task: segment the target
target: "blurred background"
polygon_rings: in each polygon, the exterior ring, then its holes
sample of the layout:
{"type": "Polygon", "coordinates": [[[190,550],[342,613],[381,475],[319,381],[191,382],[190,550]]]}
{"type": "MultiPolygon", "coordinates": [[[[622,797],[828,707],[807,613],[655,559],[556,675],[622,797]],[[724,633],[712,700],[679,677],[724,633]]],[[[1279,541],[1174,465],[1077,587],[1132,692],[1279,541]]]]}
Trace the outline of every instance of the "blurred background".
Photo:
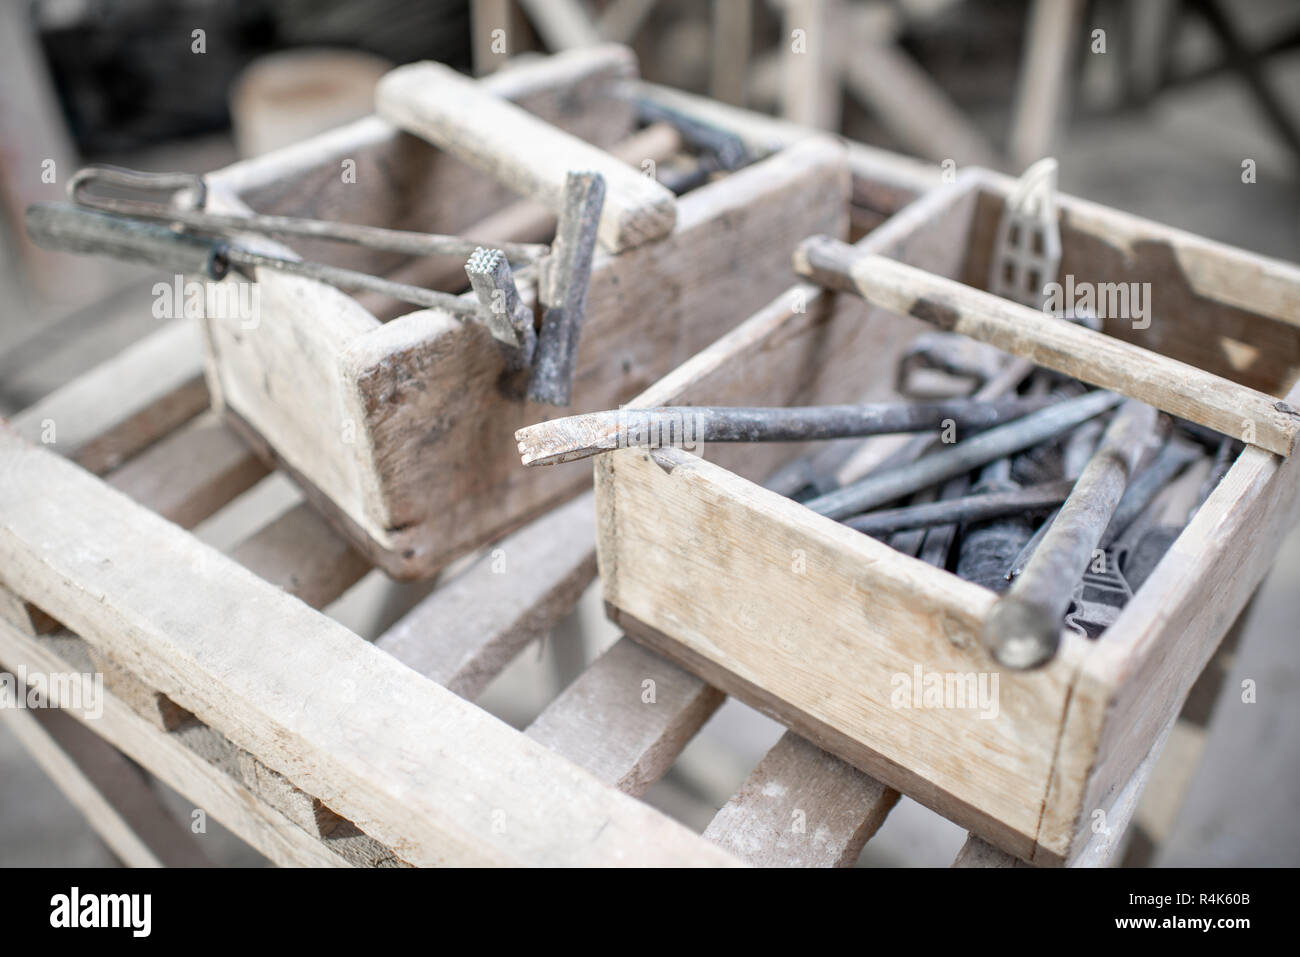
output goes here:
{"type": "MultiPolygon", "coordinates": [[[[61,198],[67,175],[86,162],[106,162],[141,169],[204,172],[368,114],[376,79],[394,64],[432,58],[477,75],[500,68],[509,57],[610,41],[634,48],[644,77],[936,163],[977,164],[1017,173],[1044,154],[1059,158],[1061,190],[1267,255],[1300,260],[1300,7],[1294,0],[892,0],[479,0],[2,0],[0,21],[0,415],[18,411],[157,328],[143,293],[157,277],[147,269],[82,259],[75,283],[20,234],[21,212],[32,201],[61,198]]],[[[1197,720],[1178,724],[1144,798],[1122,862],[1133,865],[1300,865],[1300,680],[1293,648],[1300,616],[1300,535],[1292,533],[1243,622],[1212,665],[1223,694],[1191,696],[1197,720]],[[1242,705],[1236,689],[1246,677],[1258,682],[1258,704],[1242,705]]],[[[0,865],[114,865],[114,858],[0,722],[0,865]]],[[[646,799],[701,830],[780,734],[778,725],[729,699],[646,799]]],[[[521,728],[615,638],[593,588],[570,619],[500,676],[478,702],[521,728]]],[[[965,832],[904,798],[864,853],[862,865],[948,865],[965,832]]],[[[429,586],[396,586],[374,572],[327,610],[359,633],[373,637],[428,591],[429,586]]],[[[194,531],[211,544],[229,546],[297,495],[277,474],[194,531]]],[[[214,864],[258,864],[259,856],[213,826],[204,847],[214,864]]]]}

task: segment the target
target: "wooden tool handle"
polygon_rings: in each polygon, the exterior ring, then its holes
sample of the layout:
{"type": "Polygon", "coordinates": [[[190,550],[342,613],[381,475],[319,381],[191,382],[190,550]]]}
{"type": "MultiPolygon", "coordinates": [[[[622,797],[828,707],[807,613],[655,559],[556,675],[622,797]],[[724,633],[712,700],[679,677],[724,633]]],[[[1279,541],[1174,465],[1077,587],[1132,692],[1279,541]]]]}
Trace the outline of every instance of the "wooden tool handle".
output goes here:
{"type": "Polygon", "coordinates": [[[603,247],[615,253],[660,238],[672,231],[676,221],[676,200],[668,189],[608,153],[549,124],[526,111],[491,94],[474,81],[441,64],[424,62],[396,68],[385,76],[376,89],[376,111],[385,119],[497,177],[502,183],[558,213],[562,211],[566,175],[571,171],[593,171],[605,177],[606,194],[597,237],[603,247]]]}

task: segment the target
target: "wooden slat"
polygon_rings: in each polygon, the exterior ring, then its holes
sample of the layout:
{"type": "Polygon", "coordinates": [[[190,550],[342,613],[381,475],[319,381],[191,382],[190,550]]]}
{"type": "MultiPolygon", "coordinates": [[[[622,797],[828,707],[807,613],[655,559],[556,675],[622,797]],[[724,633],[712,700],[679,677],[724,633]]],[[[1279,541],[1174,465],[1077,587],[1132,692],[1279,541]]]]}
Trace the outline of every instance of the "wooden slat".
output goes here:
{"type": "Polygon", "coordinates": [[[181,866],[206,866],[211,864],[186,827],[182,827],[149,784],[144,775],[117,750],[56,707],[34,710],[0,707],[0,717],[65,796],[78,809],[121,862],[134,867],[181,866]]]}
{"type": "Polygon", "coordinates": [[[239,439],[211,413],[205,413],[192,423],[172,433],[109,475],[107,483],[153,511],[185,528],[192,528],[269,473],[267,468],[246,444],[239,439]]]}
{"type": "Polygon", "coordinates": [[[839,60],[835,34],[840,22],[840,0],[786,0],[782,41],[783,63],[782,116],[793,122],[822,130],[839,131],[841,103],[839,60]]]}
{"type": "Polygon", "coordinates": [[[614,644],[536,718],[526,731],[527,735],[565,756],[623,792],[640,796],[667,771],[685,746],[723,701],[723,695],[700,679],[625,637],[614,644]]]}
{"type": "Polygon", "coordinates": [[[1086,4],[1080,0],[1035,0],[1031,8],[1026,29],[1008,150],[1016,169],[1022,169],[1051,152],[1054,136],[1067,110],[1070,91],[1067,85],[1071,76],[1076,55],[1085,38],[1080,29],[1086,4]]]}
{"type": "Polygon", "coordinates": [[[726,103],[743,106],[746,96],[749,62],[753,41],[753,17],[752,0],[712,0],[712,49],[709,90],[711,97],[726,103]]]}
{"type": "Polygon", "coordinates": [[[1011,855],[991,845],[974,835],[969,835],[952,864],[952,868],[1008,868],[1027,867],[1028,865],[1011,855]]]}
{"type": "Polygon", "coordinates": [[[230,553],[231,557],[266,581],[318,609],[332,603],[370,570],[370,566],[362,556],[308,505],[299,503],[286,511],[235,547],[230,553]]]}
{"type": "Polygon", "coordinates": [[[202,411],[209,402],[204,382],[199,327],[193,320],[175,320],[13,417],[12,426],[29,441],[42,443],[52,429],[54,441],[50,447],[97,474],[103,474],[202,411]]]}
{"type": "Polygon", "coordinates": [[[78,469],[6,431],[0,434],[0,473],[10,493],[0,504],[0,551],[10,586],[119,658],[174,700],[412,863],[731,863],[731,858],[679,825],[611,788],[430,681],[78,469]]]}
{"type": "Polygon", "coordinates": [[[377,113],[395,125],[430,142],[500,180],[515,192],[542,203],[558,215],[564,209],[566,176],[573,170],[590,170],[603,176],[605,189],[598,230],[601,246],[615,253],[664,237],[672,230],[677,218],[677,202],[669,189],[615,159],[606,152],[496,96],[487,89],[442,64],[423,62],[398,67],[380,80],[375,92],[377,113]]]}
{"type": "Polygon", "coordinates": [[[899,798],[899,794],[792,732],[786,732],[756,767],[742,787],[715,816],[703,835],[757,866],[794,867],[844,867],[853,866],[867,841],[877,830],[899,798]]]}
{"type": "Polygon", "coordinates": [[[454,579],[442,585],[378,638],[375,645],[410,667],[467,699],[473,700],[525,645],[544,635],[571,610],[596,574],[593,501],[590,492],[548,513],[487,549],[483,557],[454,579]]]}

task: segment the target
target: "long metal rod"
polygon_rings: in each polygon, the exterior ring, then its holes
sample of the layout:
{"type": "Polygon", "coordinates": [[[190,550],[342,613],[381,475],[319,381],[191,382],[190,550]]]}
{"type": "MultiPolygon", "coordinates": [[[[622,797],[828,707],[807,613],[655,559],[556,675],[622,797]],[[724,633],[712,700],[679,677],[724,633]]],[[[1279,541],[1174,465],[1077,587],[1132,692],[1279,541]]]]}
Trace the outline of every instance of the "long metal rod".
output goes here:
{"type": "Polygon", "coordinates": [[[78,205],[120,215],[157,222],[175,223],[198,230],[228,234],[242,232],[318,239],[355,245],[412,256],[443,256],[466,258],[481,246],[499,249],[514,263],[530,263],[548,254],[550,248],[543,244],[500,242],[306,218],[252,213],[245,215],[222,214],[199,209],[171,208],[158,203],[89,195],[83,187],[92,182],[122,183],[143,189],[175,188],[187,174],[141,174],[134,171],[89,167],[78,172],[69,185],[69,196],[78,205]]]}
{"type": "Polygon", "coordinates": [[[1154,408],[1129,399],[1111,423],[1072,492],[1023,571],[990,612],[981,635],[985,647],[996,660],[1009,668],[1026,669],[1040,666],[1053,658],[1059,645],[1062,623],[1079,581],[1094,560],[1098,544],[1122,496],[1137,462],[1152,439],[1158,414],[1154,408]]]}
{"type": "Polygon", "coordinates": [[[877,535],[908,529],[924,528],[1044,512],[1066,500],[1074,484],[1072,480],[1064,479],[1039,485],[1011,490],[970,495],[927,503],[866,513],[848,518],[843,523],[866,534],[877,535]]]}
{"type": "Polygon", "coordinates": [[[1031,447],[1119,404],[1123,396],[1104,391],[1094,391],[1074,399],[1061,401],[1014,421],[928,455],[897,469],[872,474],[856,483],[806,503],[808,507],[828,517],[838,519],[869,510],[1021,450],[1031,447]]]}
{"type": "Polygon", "coordinates": [[[951,423],[958,429],[986,428],[1045,409],[1055,401],[1052,397],[1007,396],[987,403],[964,399],[925,403],[883,403],[792,408],[672,407],[642,410],[630,409],[593,413],[556,419],[519,430],[516,435],[524,465],[554,464],[595,455],[600,452],[629,447],[689,446],[709,442],[769,442],[819,440],[938,430],[951,423]]]}

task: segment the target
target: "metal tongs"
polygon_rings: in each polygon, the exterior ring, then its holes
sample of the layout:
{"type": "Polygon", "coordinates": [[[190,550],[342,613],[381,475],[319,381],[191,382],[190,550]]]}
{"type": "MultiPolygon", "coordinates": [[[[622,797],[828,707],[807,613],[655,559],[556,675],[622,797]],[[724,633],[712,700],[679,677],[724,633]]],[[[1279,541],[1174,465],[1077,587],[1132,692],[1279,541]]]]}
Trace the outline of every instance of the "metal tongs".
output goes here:
{"type": "Polygon", "coordinates": [[[354,270],[266,253],[238,240],[241,234],[303,237],[344,243],[412,256],[469,256],[471,265],[498,250],[492,281],[514,287],[507,263],[531,264],[550,254],[548,245],[501,242],[485,243],[466,238],[304,218],[251,213],[239,216],[205,210],[208,188],[203,175],[183,173],[149,173],[108,166],[90,166],[78,171],[68,183],[69,203],[35,203],[26,211],[26,227],[33,240],[45,248],[151,264],[220,281],[233,268],[263,267],[322,281],[343,289],[373,291],[418,306],[443,309],[457,316],[484,321],[498,340],[527,354],[519,357],[525,365],[531,358],[531,346],[515,322],[483,303],[354,270]],[[125,192],[170,194],[170,202],[113,196],[91,190],[92,185],[125,192]]]}

